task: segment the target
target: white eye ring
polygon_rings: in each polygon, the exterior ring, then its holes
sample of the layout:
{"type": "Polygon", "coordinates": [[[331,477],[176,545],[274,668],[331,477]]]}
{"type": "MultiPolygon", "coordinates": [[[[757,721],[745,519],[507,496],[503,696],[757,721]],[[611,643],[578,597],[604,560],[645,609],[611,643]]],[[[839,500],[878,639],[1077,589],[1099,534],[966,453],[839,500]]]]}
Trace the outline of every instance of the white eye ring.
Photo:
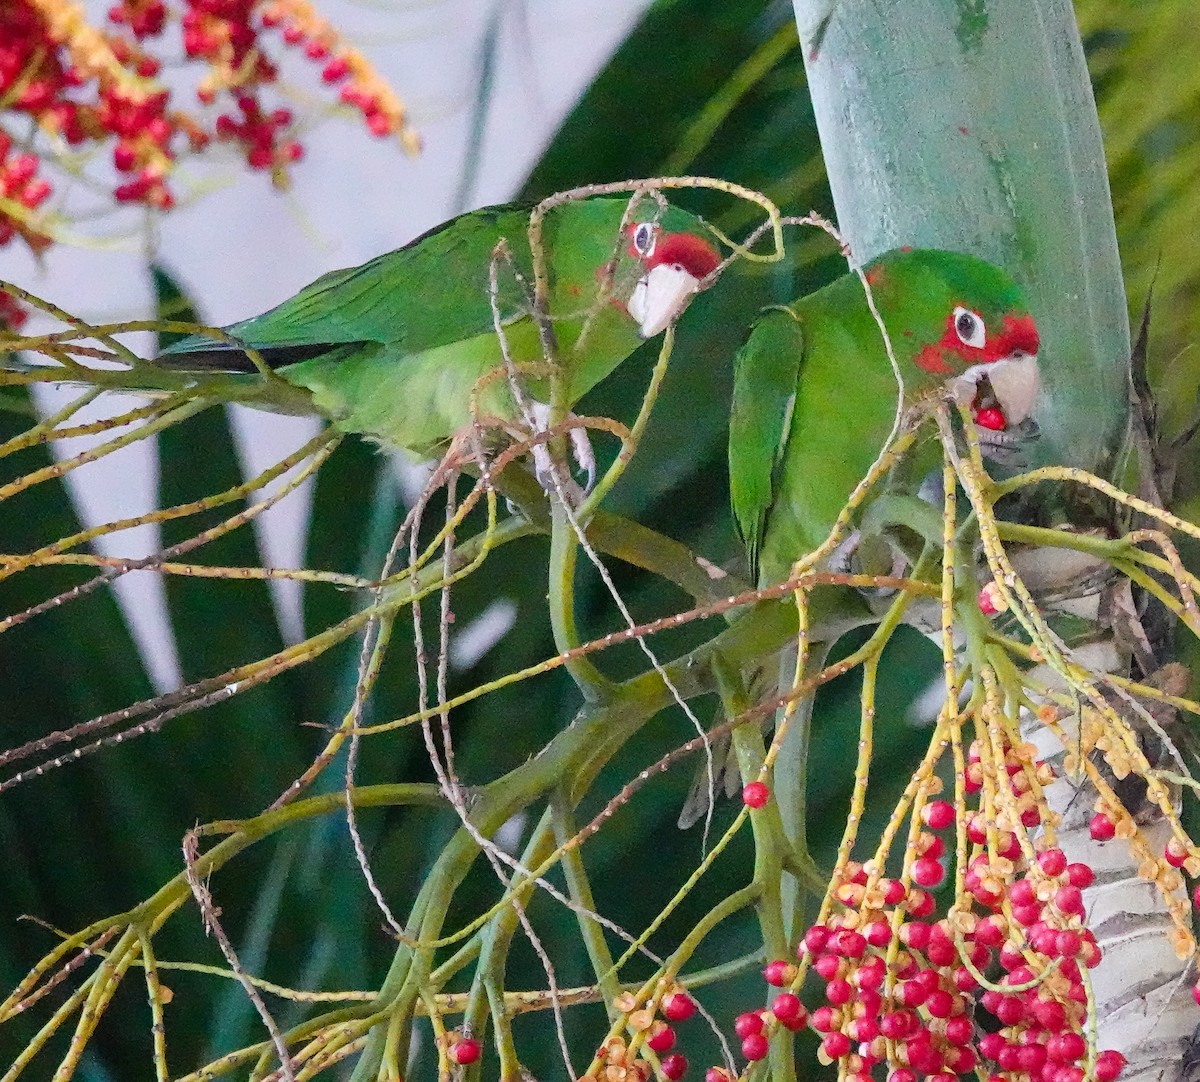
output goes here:
{"type": "Polygon", "coordinates": [[[962,306],[953,308],[952,316],[954,329],[961,342],[965,345],[976,348],[983,348],[986,342],[986,329],[982,318],[976,313],[962,306]]]}
{"type": "Polygon", "coordinates": [[[641,259],[649,258],[653,253],[656,244],[657,230],[653,222],[644,222],[637,225],[634,230],[632,243],[635,251],[641,259]]]}

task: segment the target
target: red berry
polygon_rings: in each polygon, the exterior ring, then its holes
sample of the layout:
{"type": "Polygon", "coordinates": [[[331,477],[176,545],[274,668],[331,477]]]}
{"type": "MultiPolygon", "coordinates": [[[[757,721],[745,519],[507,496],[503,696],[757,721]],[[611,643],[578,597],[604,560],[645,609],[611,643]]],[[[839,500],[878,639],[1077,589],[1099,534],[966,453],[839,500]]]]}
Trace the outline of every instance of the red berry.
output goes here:
{"type": "Polygon", "coordinates": [[[887,946],[891,941],[892,935],[890,926],[887,921],[877,920],[868,923],[863,930],[868,943],[872,946],[879,947],[887,946]]]}
{"type": "MultiPolygon", "coordinates": [[[[822,1041],[822,1046],[827,1056],[832,1059],[838,1059],[849,1053],[851,1045],[850,1038],[842,1032],[833,1032],[825,1035],[822,1041]]],[[[743,1053],[746,1048],[743,1044],[743,1053]]],[[[747,1058],[753,1058],[748,1055],[747,1058]]]]}
{"type": "Polygon", "coordinates": [[[1019,841],[1014,833],[1010,831],[1005,831],[999,833],[999,852],[1001,856],[1011,860],[1017,860],[1021,855],[1021,849],[1019,841]]]}
{"type": "Polygon", "coordinates": [[[836,1028],[839,1023],[840,1011],[836,1015],[832,1007],[822,1006],[812,1012],[810,1024],[813,1030],[820,1033],[827,1033],[836,1028]]]}
{"type": "Polygon", "coordinates": [[[925,1005],[928,1012],[933,1018],[946,1019],[953,1013],[954,1001],[953,997],[949,992],[939,989],[930,993],[925,1005]]]}
{"type": "Polygon", "coordinates": [[[1003,431],[1008,425],[1003,411],[996,407],[985,407],[976,411],[974,416],[975,424],[993,431],[1003,431]]]}
{"type": "Polygon", "coordinates": [[[1060,1032],[1066,1024],[1066,1008],[1056,1000],[1037,997],[1033,1000],[1031,1011],[1032,1015],[1043,1028],[1054,1033],[1060,1032]]]}
{"type": "Polygon", "coordinates": [[[1007,971],[1011,971],[1019,967],[1024,964],[1024,957],[1020,950],[1010,942],[1005,942],[1001,948],[999,954],[999,960],[1002,967],[1007,971]]]}
{"type": "Polygon", "coordinates": [[[741,1013],[735,1020],[734,1027],[738,1037],[743,1039],[752,1035],[761,1033],[764,1024],[760,1012],[755,1011],[741,1013]]]}
{"type": "Polygon", "coordinates": [[[1169,865],[1175,868],[1181,867],[1186,861],[1188,854],[1186,849],[1180,844],[1176,838],[1172,837],[1167,842],[1164,852],[1164,858],[1169,865]]]}
{"type": "Polygon", "coordinates": [[[974,939],[976,943],[991,948],[999,947],[1005,941],[1005,932],[1001,922],[1003,918],[987,917],[977,923],[974,932],[974,939]]]}
{"type": "Polygon", "coordinates": [[[1069,915],[1083,915],[1084,909],[1081,890],[1075,885],[1071,884],[1060,888],[1054,896],[1054,903],[1060,912],[1069,915]]]}
{"type": "Polygon", "coordinates": [[[853,983],[861,992],[877,990],[882,986],[886,976],[886,967],[882,958],[877,957],[864,961],[853,974],[853,983]]]}
{"type": "Polygon", "coordinates": [[[940,987],[940,974],[936,971],[932,969],[924,969],[919,972],[912,978],[925,988],[927,992],[931,993],[940,987]]]}
{"type": "Polygon", "coordinates": [[[1055,953],[1059,956],[1065,958],[1074,958],[1080,953],[1083,941],[1079,933],[1071,930],[1064,930],[1056,933],[1055,942],[1055,953]]]}
{"type": "Polygon", "coordinates": [[[1052,1034],[1046,1045],[1049,1058],[1059,1063],[1068,1065],[1077,1062],[1086,1052],[1086,1041],[1081,1034],[1071,1031],[1052,1034]]]}
{"type": "Polygon", "coordinates": [[[982,1035],[977,1042],[980,1054],[989,1059],[996,1060],[1006,1044],[1004,1037],[999,1032],[990,1032],[982,1035]]]}
{"type": "Polygon", "coordinates": [[[907,1068],[896,1068],[889,1073],[887,1077],[887,1082],[917,1082],[917,1076],[915,1072],[907,1068]]]}
{"type": "Polygon", "coordinates": [[[919,1028],[919,1022],[916,1015],[911,1010],[895,1010],[884,1015],[880,1021],[880,1032],[888,1040],[902,1040],[919,1028]]]}
{"type": "Polygon", "coordinates": [[[929,992],[922,982],[915,980],[910,980],[900,983],[897,996],[897,1002],[901,1003],[906,1007],[915,1008],[924,1003],[928,997],[929,992]]]}
{"type": "Polygon", "coordinates": [[[923,889],[913,888],[909,893],[906,908],[910,915],[921,918],[931,915],[934,911],[936,903],[932,895],[923,889]]]}
{"type": "Polygon", "coordinates": [[[953,942],[947,939],[932,938],[926,952],[926,956],[933,965],[940,967],[948,967],[957,959],[957,950],[953,942]]]}
{"type": "Polygon", "coordinates": [[[1027,879],[1019,879],[1011,885],[1009,892],[1010,901],[1013,906],[1026,906],[1038,902],[1031,882],[1027,879]]]}
{"type": "Polygon", "coordinates": [[[1114,1082],[1126,1065],[1126,1057],[1120,1052],[1116,1050],[1106,1050],[1099,1053],[1096,1058],[1095,1069],[1095,1077],[1098,1082],[1114,1082]]]}
{"type": "Polygon", "coordinates": [[[1014,1026],[1025,1018],[1025,1008],[1023,998],[1018,995],[1002,995],[999,999],[994,1012],[997,1018],[1006,1026],[1014,1026]]]}
{"type": "Polygon", "coordinates": [[[825,994],[829,1003],[835,1006],[841,1006],[850,1001],[853,996],[853,989],[850,983],[843,979],[835,979],[827,985],[825,994]]]}
{"type": "Polygon", "coordinates": [[[940,1073],[943,1066],[943,1056],[933,1048],[927,1035],[922,1039],[913,1038],[906,1043],[907,1058],[910,1066],[928,1075],[932,1075],[940,1073]]]}
{"type": "MultiPolygon", "coordinates": [[[[817,954],[824,949],[830,936],[830,930],[822,925],[814,925],[806,931],[803,940],[803,944],[807,951],[813,954],[817,954]]],[[[799,948],[797,952],[800,955],[799,948]]]]}
{"type": "Polygon", "coordinates": [[[924,806],[921,813],[923,822],[932,829],[939,830],[947,828],[955,822],[955,809],[950,803],[940,800],[929,802],[924,806]]]}
{"type": "Polygon", "coordinates": [[[677,1022],[686,1020],[694,1014],[696,1009],[695,1003],[686,992],[678,991],[667,996],[663,1001],[661,1007],[662,1013],[667,1019],[677,1022]]]}
{"type": "Polygon", "coordinates": [[[901,925],[899,931],[899,939],[904,945],[916,950],[924,950],[929,942],[931,929],[929,925],[920,921],[908,921],[901,925]]]}
{"type": "Polygon", "coordinates": [[[997,1063],[1002,1069],[1010,1072],[1019,1069],[1019,1065],[1021,1052],[1018,1046],[1011,1044],[1005,1044],[1000,1050],[996,1058],[997,1063]]]}
{"type": "Polygon", "coordinates": [[[745,785],[742,791],[742,798],[745,805],[753,809],[761,808],[766,804],[770,796],[770,790],[764,782],[754,781],[745,785]]]}
{"type": "Polygon", "coordinates": [[[454,1044],[450,1051],[451,1057],[459,1065],[468,1065],[477,1061],[480,1057],[482,1049],[480,1042],[471,1038],[464,1038],[454,1044]]]}
{"type": "Polygon", "coordinates": [[[970,969],[964,966],[960,966],[954,970],[952,980],[956,989],[961,992],[967,992],[972,991],[978,987],[979,982],[970,969]]]}
{"type": "Polygon", "coordinates": [[[369,131],[374,135],[381,137],[391,134],[393,130],[393,121],[383,113],[373,113],[367,117],[367,126],[369,131]]]}
{"type": "MultiPolygon", "coordinates": [[[[1035,1075],[1042,1070],[1047,1060],[1046,1048],[1042,1043],[1022,1044],[1018,1052],[1017,1059],[1018,1069],[1035,1075]]],[[[1025,1034],[1033,1033],[1033,1030],[1026,1030],[1025,1034]]]]}
{"type": "Polygon", "coordinates": [[[945,877],[945,870],[939,860],[929,857],[922,857],[914,862],[912,868],[914,881],[920,886],[930,888],[938,886],[942,883],[945,877]]]}
{"type": "Polygon", "coordinates": [[[796,966],[784,960],[776,960],[769,963],[763,970],[764,978],[768,984],[777,987],[783,987],[789,984],[796,974],[796,966]]]}
{"type": "Polygon", "coordinates": [[[1009,985],[1026,985],[1034,980],[1035,975],[1032,969],[1027,965],[1021,965],[1011,970],[1006,978],[1001,983],[1009,985]]]}
{"type": "Polygon", "coordinates": [[[977,598],[978,607],[982,614],[989,617],[999,614],[1006,607],[1002,597],[994,582],[988,582],[980,591],[977,598]]]}
{"type": "Polygon", "coordinates": [[[797,996],[789,992],[783,992],[776,996],[770,1007],[772,1013],[777,1020],[788,1029],[799,1029],[807,1022],[807,1012],[804,1006],[797,996]]]}
{"type": "Polygon", "coordinates": [[[853,1021],[850,1026],[854,1040],[860,1043],[868,1043],[874,1040],[879,1034],[879,1025],[876,1019],[870,1016],[864,1016],[853,1021]]]}
{"type": "Polygon", "coordinates": [[[333,84],[340,81],[348,76],[350,71],[348,62],[343,57],[335,57],[327,63],[322,72],[322,78],[324,82],[333,84]]]}
{"type": "Polygon", "coordinates": [[[832,954],[825,954],[818,958],[813,967],[820,977],[828,981],[835,979],[845,968],[845,962],[832,954]]]}
{"type": "Polygon", "coordinates": [[[1042,906],[1038,903],[1030,905],[1013,905],[1012,910],[1012,916],[1015,922],[1024,927],[1030,927],[1040,920],[1042,912],[1042,906]]]}
{"type": "Polygon", "coordinates": [[[731,1082],[731,1077],[728,1071],[720,1067],[709,1067],[705,1074],[705,1082],[731,1082]]]}
{"type": "Polygon", "coordinates": [[[1093,884],[1095,879],[1095,872],[1085,863],[1072,863],[1067,866],[1066,871],[1068,880],[1071,885],[1081,889],[1085,889],[1093,884]]]}
{"type": "Polygon", "coordinates": [[[834,935],[831,945],[832,949],[835,953],[844,957],[856,959],[863,957],[867,948],[867,942],[864,936],[859,933],[848,930],[840,930],[834,935]]]}
{"type": "Polygon", "coordinates": [[[674,1082],[682,1078],[688,1068],[688,1061],[685,1056],[680,1053],[673,1053],[662,1058],[660,1062],[661,1071],[664,1077],[674,1082]]]}
{"type": "Polygon", "coordinates": [[[882,997],[879,991],[872,990],[862,990],[852,1008],[857,1017],[861,1018],[869,1016],[873,1017],[879,1014],[882,1006],[882,997]]]}
{"type": "Polygon", "coordinates": [[[655,1052],[667,1052],[675,1045],[676,1035],[671,1027],[664,1024],[653,1032],[646,1043],[655,1052]]]}
{"type": "Polygon", "coordinates": [[[975,1031],[974,1022],[966,1015],[958,1015],[947,1019],[945,1029],[945,1037],[950,1044],[958,1046],[967,1046],[973,1038],[975,1031]]]}
{"type": "Polygon", "coordinates": [[[1042,871],[1051,876],[1060,875],[1067,867],[1066,856],[1060,848],[1052,848],[1042,851],[1038,856],[1038,863],[1042,871]]]}
{"type": "Polygon", "coordinates": [[[754,1033],[742,1039],[741,1049],[744,1057],[750,1061],[756,1061],[764,1059],[769,1051],[768,1039],[761,1033],[754,1033]]]}

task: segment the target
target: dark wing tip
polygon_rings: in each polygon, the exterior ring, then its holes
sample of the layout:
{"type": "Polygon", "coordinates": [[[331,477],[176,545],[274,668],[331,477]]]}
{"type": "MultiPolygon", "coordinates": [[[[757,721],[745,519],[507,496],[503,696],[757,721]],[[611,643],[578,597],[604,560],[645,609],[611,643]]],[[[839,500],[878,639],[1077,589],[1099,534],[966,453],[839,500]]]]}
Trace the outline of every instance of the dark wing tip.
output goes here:
{"type": "MultiPolygon", "coordinates": [[[[235,345],[192,336],[162,351],[155,358],[155,363],[165,368],[180,371],[205,371],[250,372],[259,370],[246,350],[235,345]]],[[[324,355],[336,347],[324,343],[317,344],[258,347],[258,352],[264,364],[272,370],[324,355]]]]}

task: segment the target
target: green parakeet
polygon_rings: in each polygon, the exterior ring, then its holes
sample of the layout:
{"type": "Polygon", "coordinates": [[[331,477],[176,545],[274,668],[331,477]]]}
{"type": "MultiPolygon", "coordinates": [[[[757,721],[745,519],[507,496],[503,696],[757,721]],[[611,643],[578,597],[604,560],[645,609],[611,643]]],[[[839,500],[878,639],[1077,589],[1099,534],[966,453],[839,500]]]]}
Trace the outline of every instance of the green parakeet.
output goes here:
{"type": "MultiPolygon", "coordinates": [[[[770,309],[760,318],[736,358],[729,449],[731,495],[736,524],[761,583],[784,581],[794,561],[822,544],[854,488],[868,472],[894,422],[898,386],[858,275],[849,274],[791,304],[770,309]]],[[[884,254],[863,268],[903,377],[907,405],[956,381],[956,396],[972,404],[976,421],[998,443],[1030,415],[1038,388],[1038,331],[1018,286],[1005,271],[975,257],[938,250],[897,249],[884,254]]]]}
{"type": "MultiPolygon", "coordinates": [[[[271,382],[262,380],[244,349],[197,334],[172,345],[156,358],[157,365],[186,372],[245,372],[251,405],[295,411],[298,388],[301,406],[331,419],[339,428],[424,456],[469,423],[471,394],[484,374],[502,370],[478,395],[481,414],[510,419],[517,411],[507,379],[489,293],[493,251],[505,238],[513,258],[497,265],[497,301],[511,358],[517,366],[542,366],[524,377],[531,399],[548,398],[544,345],[530,311],[533,281],[528,208],[492,207],[459,216],[400,248],[358,267],[328,273],[270,311],[224,328],[228,334],[259,352],[263,361],[286,383],[273,403],[271,382]]],[[[602,380],[646,338],[660,333],[683,309],[721,260],[700,219],[645,199],[621,235],[628,199],[592,197],[551,207],[544,220],[542,238],[549,281],[549,321],[571,404],[602,380]]]]}
{"type": "MultiPolygon", "coordinates": [[[[795,560],[821,546],[857,484],[868,474],[894,422],[899,388],[859,276],[849,273],[828,286],[790,304],[766,310],[736,357],[729,443],[730,488],[736,526],[747,547],[752,574],[762,586],[785,581],[795,560]]],[[[904,249],[887,252],[863,268],[904,381],[905,404],[948,391],[971,405],[977,426],[988,431],[993,448],[1010,441],[1031,412],[1038,389],[1038,332],[1017,284],[1003,270],[977,258],[945,251],[904,249]]],[[[728,758],[727,738],[717,738],[679,818],[684,829],[705,816],[715,790],[732,795],[739,783],[737,768],[728,758]]],[[[808,671],[818,672],[838,635],[864,618],[866,612],[832,616],[831,626],[814,628],[808,671]]],[[[803,733],[811,698],[801,707],[775,768],[803,772],[803,733]]],[[[780,683],[790,682],[794,655],[782,659],[780,683]]]]}

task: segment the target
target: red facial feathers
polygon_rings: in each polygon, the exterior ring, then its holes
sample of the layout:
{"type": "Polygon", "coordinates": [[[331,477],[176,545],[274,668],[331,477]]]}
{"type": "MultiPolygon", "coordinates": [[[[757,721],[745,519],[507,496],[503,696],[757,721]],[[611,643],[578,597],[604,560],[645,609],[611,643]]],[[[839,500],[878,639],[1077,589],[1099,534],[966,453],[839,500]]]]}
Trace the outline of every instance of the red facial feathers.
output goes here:
{"type": "Polygon", "coordinates": [[[937,344],[925,346],[916,356],[915,363],[924,370],[937,375],[952,375],[956,370],[950,362],[955,361],[966,367],[1003,360],[1018,351],[1032,356],[1037,354],[1039,347],[1039,335],[1033,318],[1028,315],[1005,315],[1002,320],[1000,333],[996,334],[989,327],[987,339],[982,347],[969,346],[961,340],[955,328],[955,317],[953,312],[948,315],[946,332],[937,344]]]}
{"type": "Polygon", "coordinates": [[[691,233],[672,233],[660,235],[653,251],[646,262],[647,270],[662,264],[678,264],[696,279],[704,279],[722,262],[719,252],[703,238],[691,233]]]}
{"type": "MultiPolygon", "coordinates": [[[[663,233],[658,227],[654,227],[656,232],[653,247],[648,256],[643,256],[631,241],[629,255],[642,259],[646,271],[660,265],[678,265],[698,280],[707,277],[721,262],[721,255],[708,241],[697,235],[689,233],[663,233]]],[[[630,226],[631,237],[639,226],[630,226]]]]}

